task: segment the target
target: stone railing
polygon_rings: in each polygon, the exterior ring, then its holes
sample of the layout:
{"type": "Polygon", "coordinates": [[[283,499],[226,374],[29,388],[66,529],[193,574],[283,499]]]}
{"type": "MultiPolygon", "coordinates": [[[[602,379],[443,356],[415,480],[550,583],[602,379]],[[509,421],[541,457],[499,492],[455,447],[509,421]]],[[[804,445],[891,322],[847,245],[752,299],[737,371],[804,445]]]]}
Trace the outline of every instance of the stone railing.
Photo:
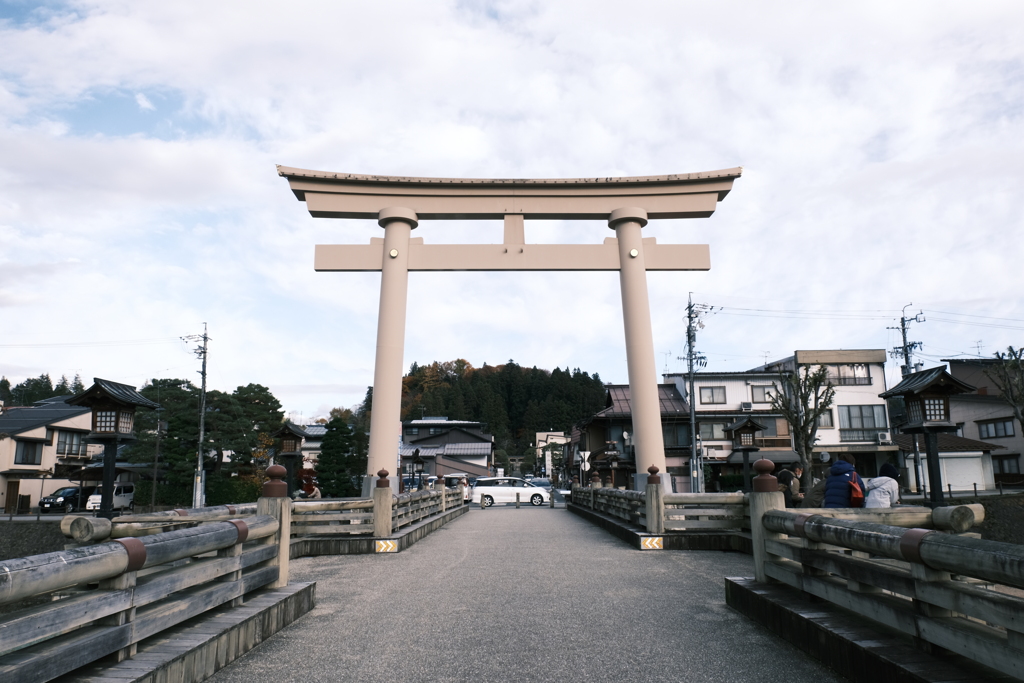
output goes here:
{"type": "Polygon", "coordinates": [[[244,595],[260,587],[282,587],[288,584],[289,504],[283,482],[270,481],[260,501],[232,514],[225,507],[190,510],[187,516],[177,512],[139,519],[121,518],[120,525],[101,518],[78,517],[67,520],[67,532],[82,544],[63,551],[4,561],[0,581],[0,680],[21,682],[48,681],[110,654],[119,662],[132,657],[139,642],[224,604],[240,605],[244,595]],[[178,523],[170,517],[194,519],[178,523]]]}
{"type": "Polygon", "coordinates": [[[756,579],[763,582],[778,581],[932,645],[941,647],[1016,678],[1024,678],[1024,598],[1019,597],[1024,585],[1024,546],[979,539],[963,532],[983,518],[982,506],[960,506],[935,509],[840,511],[787,510],[770,471],[771,463],[759,468],[750,502],[756,579]]]}

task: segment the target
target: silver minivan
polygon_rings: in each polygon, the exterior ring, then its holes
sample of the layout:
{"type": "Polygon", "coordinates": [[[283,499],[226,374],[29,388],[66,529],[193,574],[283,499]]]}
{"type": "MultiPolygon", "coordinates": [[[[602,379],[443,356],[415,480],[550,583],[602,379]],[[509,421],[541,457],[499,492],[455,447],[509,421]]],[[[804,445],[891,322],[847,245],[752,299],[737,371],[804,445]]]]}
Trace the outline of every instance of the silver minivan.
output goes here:
{"type": "MultiPolygon", "coordinates": [[[[126,509],[133,510],[134,506],[134,484],[125,482],[123,483],[115,483],[112,508],[122,510],[126,509]]],[[[102,489],[98,488],[94,494],[89,497],[86,507],[87,511],[99,511],[101,504],[101,495],[102,489]]]]}

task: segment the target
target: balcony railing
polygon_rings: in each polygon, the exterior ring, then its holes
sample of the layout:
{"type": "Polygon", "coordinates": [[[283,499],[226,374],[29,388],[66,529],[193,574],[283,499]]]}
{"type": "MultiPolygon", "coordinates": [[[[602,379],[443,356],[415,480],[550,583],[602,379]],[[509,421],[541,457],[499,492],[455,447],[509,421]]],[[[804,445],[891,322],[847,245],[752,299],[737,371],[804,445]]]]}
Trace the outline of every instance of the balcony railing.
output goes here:
{"type": "Polygon", "coordinates": [[[865,429],[840,429],[840,442],[862,442],[864,441],[877,442],[877,434],[887,432],[888,428],[867,428],[865,429]]]}
{"type": "Polygon", "coordinates": [[[828,381],[837,386],[848,386],[855,385],[864,386],[871,385],[872,383],[871,377],[833,377],[829,376],[828,381]]]}
{"type": "Polygon", "coordinates": [[[788,448],[792,446],[792,440],[788,437],[771,437],[767,438],[754,438],[754,445],[763,448],[788,448]]]}

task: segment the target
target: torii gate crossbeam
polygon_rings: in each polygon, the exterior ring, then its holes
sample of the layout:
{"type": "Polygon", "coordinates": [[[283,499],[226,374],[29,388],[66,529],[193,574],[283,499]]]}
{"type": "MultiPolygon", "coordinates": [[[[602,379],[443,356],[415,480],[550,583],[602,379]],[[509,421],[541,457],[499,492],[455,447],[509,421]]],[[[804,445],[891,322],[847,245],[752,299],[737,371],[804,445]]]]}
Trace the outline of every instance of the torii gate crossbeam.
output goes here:
{"type": "Polygon", "coordinates": [[[374,393],[367,475],[394,466],[397,446],[394,429],[399,426],[408,280],[409,271],[590,270],[619,270],[637,471],[642,472],[652,464],[664,473],[665,460],[646,274],[646,270],[709,270],[710,257],[707,245],[660,245],[640,232],[649,219],[710,217],[743,169],[666,176],[538,180],[460,179],[372,176],[312,171],[278,166],[278,174],[288,179],[291,189],[314,217],[376,219],[384,229],[384,238],[371,238],[369,245],[316,245],[315,264],[316,271],[378,271],[382,273],[374,379],[374,393]],[[421,220],[477,220],[504,219],[504,239],[501,245],[430,245],[410,236],[421,220]],[[617,236],[595,245],[528,245],[524,238],[524,219],[606,220],[617,236]]]}

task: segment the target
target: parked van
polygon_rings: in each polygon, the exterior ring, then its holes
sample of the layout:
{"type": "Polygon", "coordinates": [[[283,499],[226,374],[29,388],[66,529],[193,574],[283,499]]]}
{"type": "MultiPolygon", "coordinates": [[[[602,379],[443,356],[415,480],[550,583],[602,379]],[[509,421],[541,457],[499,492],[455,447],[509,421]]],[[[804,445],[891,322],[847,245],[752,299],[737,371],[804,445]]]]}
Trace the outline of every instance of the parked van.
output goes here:
{"type": "MultiPolygon", "coordinates": [[[[134,506],[134,483],[115,483],[112,508],[122,510],[126,509],[133,510],[134,506]]],[[[101,488],[97,488],[95,493],[89,497],[86,507],[87,511],[99,511],[101,504],[101,488]]]]}

